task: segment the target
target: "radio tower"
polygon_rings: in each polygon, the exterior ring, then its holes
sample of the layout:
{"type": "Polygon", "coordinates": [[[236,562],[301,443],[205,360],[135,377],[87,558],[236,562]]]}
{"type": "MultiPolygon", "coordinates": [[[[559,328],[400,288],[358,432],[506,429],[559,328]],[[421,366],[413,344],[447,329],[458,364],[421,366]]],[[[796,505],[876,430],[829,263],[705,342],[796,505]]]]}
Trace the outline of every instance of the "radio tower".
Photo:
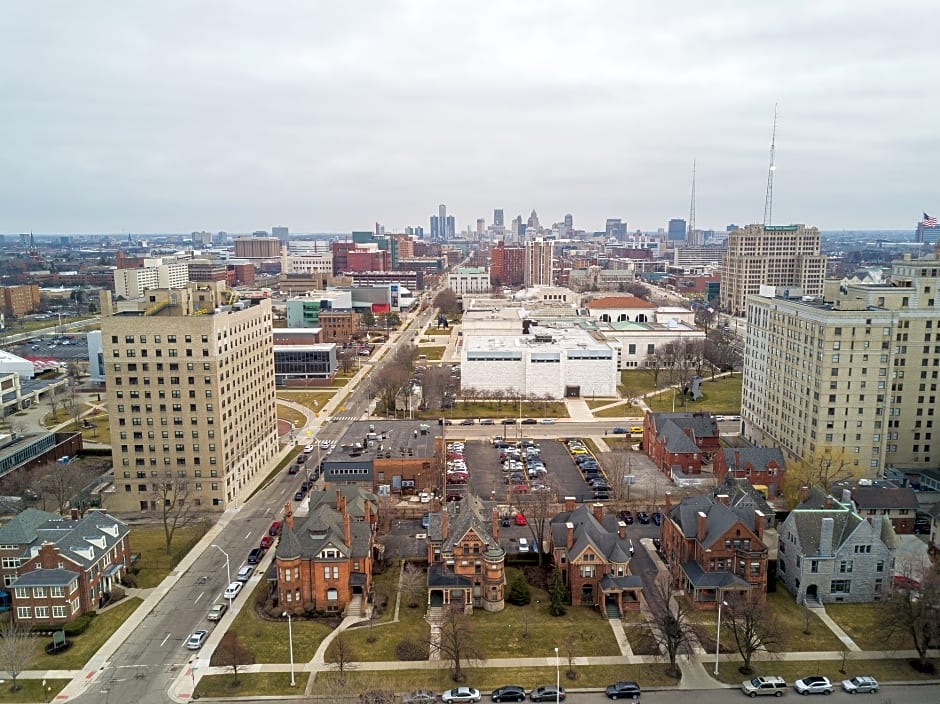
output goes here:
{"type": "Polygon", "coordinates": [[[695,227],[695,193],[696,171],[696,161],[693,159],[693,167],[690,204],[690,211],[688,224],[687,245],[691,245],[693,242],[695,227]]]}
{"type": "Polygon", "coordinates": [[[772,219],[773,193],[773,185],[775,166],[775,137],[778,111],[776,102],[775,104],[772,137],[770,149],[770,159],[765,199],[763,223],[765,227],[771,225],[772,219]]]}

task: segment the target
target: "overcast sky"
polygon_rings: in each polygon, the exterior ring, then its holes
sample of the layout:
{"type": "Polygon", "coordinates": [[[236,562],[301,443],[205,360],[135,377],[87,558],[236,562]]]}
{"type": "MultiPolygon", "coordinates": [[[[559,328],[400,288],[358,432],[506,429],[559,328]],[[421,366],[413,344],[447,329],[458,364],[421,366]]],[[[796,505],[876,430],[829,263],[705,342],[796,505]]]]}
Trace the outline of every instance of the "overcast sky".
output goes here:
{"type": "Polygon", "coordinates": [[[940,2],[907,0],[658,1],[406,2],[382,1],[69,2],[4,2],[0,48],[0,128],[0,232],[247,232],[285,224],[294,232],[344,232],[384,224],[388,232],[423,224],[445,202],[461,229],[503,207],[507,219],[536,209],[544,226],[572,212],[576,227],[601,230],[607,217],[622,217],[631,229],[653,230],[689,213],[692,161],[697,160],[696,225],[707,229],[762,220],[774,105],[779,102],[773,223],[804,222],[825,229],[913,229],[922,212],[940,212],[940,2]]]}

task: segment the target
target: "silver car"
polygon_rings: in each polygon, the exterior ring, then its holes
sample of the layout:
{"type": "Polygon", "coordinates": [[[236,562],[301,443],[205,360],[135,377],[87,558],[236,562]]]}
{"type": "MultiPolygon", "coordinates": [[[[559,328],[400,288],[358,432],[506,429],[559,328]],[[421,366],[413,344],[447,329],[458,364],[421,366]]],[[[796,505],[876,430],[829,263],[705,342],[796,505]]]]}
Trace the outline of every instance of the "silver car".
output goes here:
{"type": "Polygon", "coordinates": [[[853,694],[858,693],[876,693],[879,689],[879,683],[874,677],[868,676],[858,676],[842,681],[842,689],[853,694]]]}

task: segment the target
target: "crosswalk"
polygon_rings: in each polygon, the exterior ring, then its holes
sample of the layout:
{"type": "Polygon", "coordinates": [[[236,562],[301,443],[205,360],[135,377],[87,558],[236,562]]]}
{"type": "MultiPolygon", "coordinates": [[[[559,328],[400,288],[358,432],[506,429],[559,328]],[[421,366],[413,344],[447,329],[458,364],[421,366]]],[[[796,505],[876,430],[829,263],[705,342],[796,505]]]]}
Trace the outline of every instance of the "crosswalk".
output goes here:
{"type": "Polygon", "coordinates": [[[356,421],[360,419],[360,415],[335,415],[330,417],[330,421],[356,421]]]}

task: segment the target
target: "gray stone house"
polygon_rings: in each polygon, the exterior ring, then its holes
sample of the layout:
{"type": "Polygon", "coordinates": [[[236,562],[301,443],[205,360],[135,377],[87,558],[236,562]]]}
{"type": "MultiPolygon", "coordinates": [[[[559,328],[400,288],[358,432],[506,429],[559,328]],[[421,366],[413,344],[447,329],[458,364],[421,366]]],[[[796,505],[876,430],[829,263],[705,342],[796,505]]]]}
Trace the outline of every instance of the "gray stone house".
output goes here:
{"type": "Polygon", "coordinates": [[[804,499],[780,525],[777,561],[777,577],[795,597],[797,602],[812,606],[826,603],[878,601],[886,597],[891,588],[898,538],[888,517],[877,516],[868,521],[854,510],[849,490],[844,491],[840,501],[816,489],[804,490],[804,499]]]}

